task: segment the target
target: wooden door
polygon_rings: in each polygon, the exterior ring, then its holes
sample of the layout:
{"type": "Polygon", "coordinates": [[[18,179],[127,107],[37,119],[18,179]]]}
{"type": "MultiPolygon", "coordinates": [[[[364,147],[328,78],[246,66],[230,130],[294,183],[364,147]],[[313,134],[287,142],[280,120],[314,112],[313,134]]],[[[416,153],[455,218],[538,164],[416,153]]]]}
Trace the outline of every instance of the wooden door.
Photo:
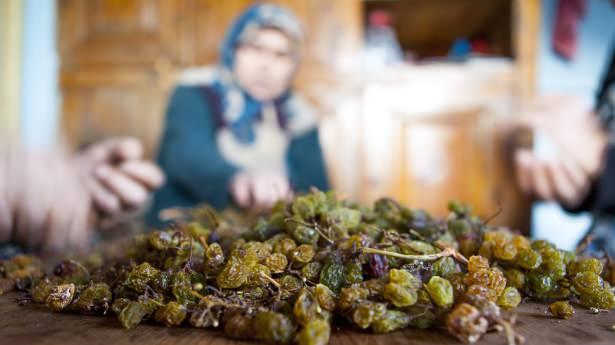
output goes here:
{"type": "Polygon", "coordinates": [[[59,51],[61,62],[61,75],[60,79],[63,102],[62,113],[65,136],[70,145],[75,147],[110,136],[129,135],[143,139],[149,153],[160,129],[162,109],[168,89],[163,85],[164,77],[157,69],[161,63],[179,61],[182,41],[177,22],[181,13],[180,2],[127,0],[117,1],[102,1],[60,0],[59,5],[59,51]]]}

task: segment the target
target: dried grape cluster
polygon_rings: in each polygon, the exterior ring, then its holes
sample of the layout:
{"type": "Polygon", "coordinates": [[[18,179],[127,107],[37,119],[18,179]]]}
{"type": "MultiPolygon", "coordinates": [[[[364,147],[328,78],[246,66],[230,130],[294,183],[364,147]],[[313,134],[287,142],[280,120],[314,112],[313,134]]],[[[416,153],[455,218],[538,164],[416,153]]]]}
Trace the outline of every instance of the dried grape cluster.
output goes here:
{"type": "Polygon", "coordinates": [[[408,327],[426,328],[443,327],[463,342],[475,342],[492,329],[505,331],[509,344],[523,341],[513,329],[514,318],[506,319],[503,310],[512,310],[526,298],[553,303],[548,308],[558,318],[570,318],[575,313],[569,301],[589,308],[615,309],[615,265],[610,259],[577,258],[575,253],[558,249],[546,241],[531,241],[506,229],[490,228],[472,213],[468,206],[453,201],[448,205],[450,212],[446,219],[435,219],[422,210],[405,207],[390,199],[380,199],[370,208],[337,199],[333,192],[314,191],[286,203],[279,202],[269,214],[254,221],[251,230],[236,238],[226,240],[220,234],[230,223],[208,207],[193,210],[189,221],[177,221],[173,228],[137,235],[125,259],[90,268],[72,259],[61,262],[50,275],[44,275],[39,260],[23,255],[0,263],[0,289],[29,290],[33,302],[46,304],[52,311],[70,311],[90,315],[115,314],[125,328],[132,328],[144,321],[153,321],[169,326],[188,325],[201,328],[220,328],[230,337],[279,344],[323,345],[328,343],[332,325],[350,324],[354,328],[385,334],[408,327]]]}

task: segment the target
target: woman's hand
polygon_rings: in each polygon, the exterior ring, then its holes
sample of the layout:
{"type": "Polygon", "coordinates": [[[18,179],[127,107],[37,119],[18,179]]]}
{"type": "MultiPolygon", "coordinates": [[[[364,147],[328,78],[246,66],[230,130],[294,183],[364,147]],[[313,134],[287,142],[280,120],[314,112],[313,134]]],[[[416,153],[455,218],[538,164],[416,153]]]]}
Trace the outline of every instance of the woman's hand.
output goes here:
{"type": "Polygon", "coordinates": [[[519,149],[515,152],[514,157],[518,182],[523,191],[540,199],[558,202],[569,208],[573,208],[579,205],[587,195],[593,182],[600,174],[602,170],[603,154],[608,142],[608,135],[601,127],[597,118],[583,102],[573,97],[557,95],[541,97],[522,118],[522,124],[537,132],[541,132],[555,144],[558,152],[555,157],[539,158],[532,149],[519,149]]]}
{"type": "Polygon", "coordinates": [[[146,201],[151,192],[162,185],[164,181],[164,175],[156,165],[143,159],[143,149],[140,142],[132,138],[112,138],[92,145],[78,155],[77,160],[86,182],[87,187],[92,197],[94,207],[103,215],[112,217],[127,211],[141,207],[146,201]]]}
{"type": "Polygon", "coordinates": [[[260,212],[268,210],[279,200],[289,200],[292,196],[292,190],[288,178],[283,174],[272,172],[263,172],[255,173],[241,172],[236,174],[231,182],[230,190],[234,200],[239,206],[253,211],[260,212]]]}
{"type": "Polygon", "coordinates": [[[579,205],[587,195],[590,189],[593,180],[590,174],[586,173],[580,166],[579,163],[569,158],[560,158],[548,160],[539,159],[531,150],[525,149],[515,151],[515,157],[516,173],[519,185],[522,191],[535,197],[542,200],[555,201],[569,208],[573,208],[579,205]]]}

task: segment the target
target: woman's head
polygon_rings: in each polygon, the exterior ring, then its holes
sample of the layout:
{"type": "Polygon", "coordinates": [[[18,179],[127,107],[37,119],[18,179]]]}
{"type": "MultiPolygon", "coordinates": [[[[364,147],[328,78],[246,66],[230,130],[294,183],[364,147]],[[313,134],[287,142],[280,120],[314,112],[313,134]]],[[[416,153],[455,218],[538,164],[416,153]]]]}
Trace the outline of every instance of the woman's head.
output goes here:
{"type": "Polygon", "coordinates": [[[302,33],[298,22],[292,13],[284,8],[275,5],[266,4],[252,6],[236,20],[228,34],[222,48],[222,65],[232,72],[238,85],[253,98],[262,102],[272,101],[282,96],[290,86],[299,61],[299,48],[302,38],[302,33]]]}

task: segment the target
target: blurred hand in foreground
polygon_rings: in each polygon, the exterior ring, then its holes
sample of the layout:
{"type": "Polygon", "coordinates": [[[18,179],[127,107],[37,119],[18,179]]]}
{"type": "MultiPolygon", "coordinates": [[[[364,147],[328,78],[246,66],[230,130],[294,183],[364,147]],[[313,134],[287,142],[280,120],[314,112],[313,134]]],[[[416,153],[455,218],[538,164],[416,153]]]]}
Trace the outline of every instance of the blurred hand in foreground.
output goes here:
{"type": "Polygon", "coordinates": [[[155,165],[143,160],[141,144],[135,139],[110,139],[93,145],[72,157],[62,151],[48,152],[38,152],[28,151],[16,146],[4,145],[0,148],[0,242],[7,241],[15,242],[29,250],[37,251],[44,254],[54,254],[66,251],[83,251],[88,247],[93,229],[98,227],[102,220],[111,218],[144,205],[149,192],[163,183],[163,175],[155,165]]]}
{"type": "Polygon", "coordinates": [[[54,254],[66,250],[82,251],[87,247],[91,234],[92,225],[90,217],[90,197],[84,187],[78,170],[67,155],[59,152],[41,152],[27,151],[19,147],[6,145],[0,148],[0,195],[3,218],[0,227],[0,241],[14,242],[24,249],[45,254],[54,254]]]}
{"type": "Polygon", "coordinates": [[[532,148],[523,148],[515,150],[514,157],[517,179],[521,189],[526,193],[543,200],[560,202],[565,207],[572,208],[576,207],[586,198],[593,182],[601,174],[605,149],[608,143],[608,136],[605,130],[601,127],[598,119],[588,106],[578,98],[560,95],[551,95],[541,97],[525,112],[521,120],[521,125],[530,129],[535,133],[540,133],[553,142],[556,147],[557,154],[552,157],[540,157],[532,148]]]}

